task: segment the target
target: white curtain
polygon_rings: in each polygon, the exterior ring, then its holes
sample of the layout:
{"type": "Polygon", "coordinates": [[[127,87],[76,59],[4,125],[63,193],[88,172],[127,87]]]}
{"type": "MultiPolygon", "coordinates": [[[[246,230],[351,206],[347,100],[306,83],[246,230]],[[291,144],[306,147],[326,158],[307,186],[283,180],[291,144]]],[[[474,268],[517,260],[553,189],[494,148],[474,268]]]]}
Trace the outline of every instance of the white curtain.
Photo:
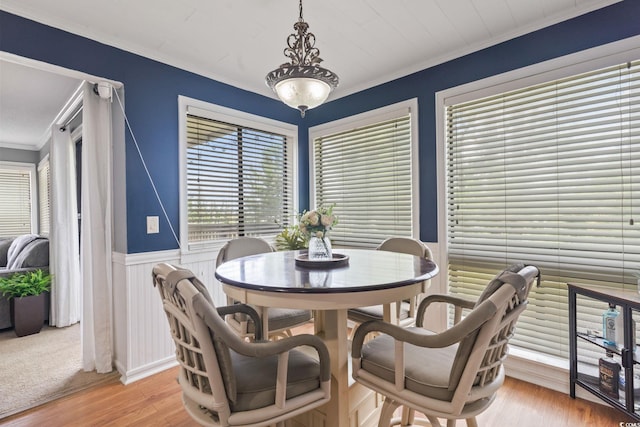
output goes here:
{"type": "Polygon", "coordinates": [[[99,373],[109,372],[113,369],[112,320],[112,235],[111,215],[112,205],[111,183],[112,133],[110,100],[102,99],[94,93],[92,84],[85,83],[83,99],[82,164],[82,205],[81,238],[83,293],[82,339],[83,355],[83,370],[95,370],[99,373]]]}
{"type": "Polygon", "coordinates": [[[59,131],[58,126],[53,126],[52,131],[52,139],[50,149],[51,197],[50,253],[51,253],[50,267],[53,277],[51,292],[51,303],[50,324],[59,327],[69,326],[80,321],[81,309],[80,299],[81,295],[77,211],[75,153],[69,130],[59,131]]]}

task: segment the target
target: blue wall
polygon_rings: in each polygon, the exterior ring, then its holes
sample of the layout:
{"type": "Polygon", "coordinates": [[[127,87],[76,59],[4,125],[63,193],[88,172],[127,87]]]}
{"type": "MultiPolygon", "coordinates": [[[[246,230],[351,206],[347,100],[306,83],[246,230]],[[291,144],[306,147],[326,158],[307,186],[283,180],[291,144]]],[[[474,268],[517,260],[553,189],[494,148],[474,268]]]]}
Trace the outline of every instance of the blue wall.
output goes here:
{"type": "MultiPolygon", "coordinates": [[[[316,125],[416,97],[419,103],[420,183],[421,240],[437,242],[436,150],[434,101],[436,92],[448,88],[610,42],[640,34],[640,0],[628,0],[611,6],[387,83],[328,103],[308,113],[303,121],[297,112],[275,100],[208,79],[170,66],[0,11],[0,50],[125,83],[126,113],[174,228],[179,230],[178,95],[183,95],[243,111],[298,125],[299,133],[300,209],[308,207],[308,127],[316,125]]],[[[178,247],[168,228],[161,223],[161,234],[147,236],[145,218],[149,215],[163,216],[137,155],[131,137],[126,135],[126,165],[127,253],[134,253],[171,249],[178,247]]]]}

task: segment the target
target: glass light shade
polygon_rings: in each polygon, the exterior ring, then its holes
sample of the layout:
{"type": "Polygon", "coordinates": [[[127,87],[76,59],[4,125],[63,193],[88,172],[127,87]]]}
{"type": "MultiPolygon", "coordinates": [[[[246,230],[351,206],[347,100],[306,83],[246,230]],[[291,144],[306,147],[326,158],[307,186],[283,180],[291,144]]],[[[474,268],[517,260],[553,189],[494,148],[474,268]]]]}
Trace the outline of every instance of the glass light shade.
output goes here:
{"type": "Polygon", "coordinates": [[[266,84],[274,91],[282,102],[291,107],[299,110],[304,118],[306,110],[314,108],[322,104],[327,98],[330,92],[338,86],[339,80],[338,76],[329,70],[318,66],[322,61],[319,49],[315,47],[315,36],[307,30],[309,26],[303,19],[302,6],[302,0],[299,1],[299,20],[294,25],[295,33],[289,35],[284,53],[290,62],[284,64],[268,73],[265,79],[266,84]]]}
{"type": "Polygon", "coordinates": [[[276,84],[274,88],[280,100],[290,107],[298,109],[302,111],[316,107],[322,104],[327,98],[332,88],[326,83],[318,79],[308,78],[296,77],[283,80],[276,84]]]}

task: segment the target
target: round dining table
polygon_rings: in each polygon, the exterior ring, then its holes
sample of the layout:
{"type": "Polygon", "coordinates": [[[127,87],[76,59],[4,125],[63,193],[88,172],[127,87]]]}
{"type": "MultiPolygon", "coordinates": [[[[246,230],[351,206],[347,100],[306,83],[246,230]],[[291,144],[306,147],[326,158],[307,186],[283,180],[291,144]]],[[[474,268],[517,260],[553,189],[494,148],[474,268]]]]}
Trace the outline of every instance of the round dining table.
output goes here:
{"type": "MultiPolygon", "coordinates": [[[[347,310],[352,308],[383,304],[385,321],[395,322],[395,304],[425,292],[432,278],[438,273],[438,267],[432,260],[402,253],[364,249],[334,249],[333,259],[325,261],[308,260],[304,251],[289,251],[265,253],[238,258],[224,263],[217,267],[215,276],[222,284],[224,292],[233,299],[259,307],[300,308],[314,310],[314,332],[323,338],[330,352],[332,379],[331,401],[327,404],[323,418],[326,426],[350,426],[349,416],[355,402],[350,402],[349,384],[349,352],[347,310]]],[[[262,313],[264,336],[268,336],[267,316],[262,313]]]]}

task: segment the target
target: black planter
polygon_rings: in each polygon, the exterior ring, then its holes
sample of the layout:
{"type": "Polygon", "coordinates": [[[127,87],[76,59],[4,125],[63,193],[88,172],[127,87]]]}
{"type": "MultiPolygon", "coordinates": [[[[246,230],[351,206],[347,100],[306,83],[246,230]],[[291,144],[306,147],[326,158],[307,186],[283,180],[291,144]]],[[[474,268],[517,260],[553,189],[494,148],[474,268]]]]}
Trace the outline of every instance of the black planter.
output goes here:
{"type": "Polygon", "coordinates": [[[39,333],[43,326],[45,319],[46,293],[35,296],[30,296],[19,298],[11,298],[10,303],[10,311],[12,323],[15,332],[18,337],[39,333]]]}

